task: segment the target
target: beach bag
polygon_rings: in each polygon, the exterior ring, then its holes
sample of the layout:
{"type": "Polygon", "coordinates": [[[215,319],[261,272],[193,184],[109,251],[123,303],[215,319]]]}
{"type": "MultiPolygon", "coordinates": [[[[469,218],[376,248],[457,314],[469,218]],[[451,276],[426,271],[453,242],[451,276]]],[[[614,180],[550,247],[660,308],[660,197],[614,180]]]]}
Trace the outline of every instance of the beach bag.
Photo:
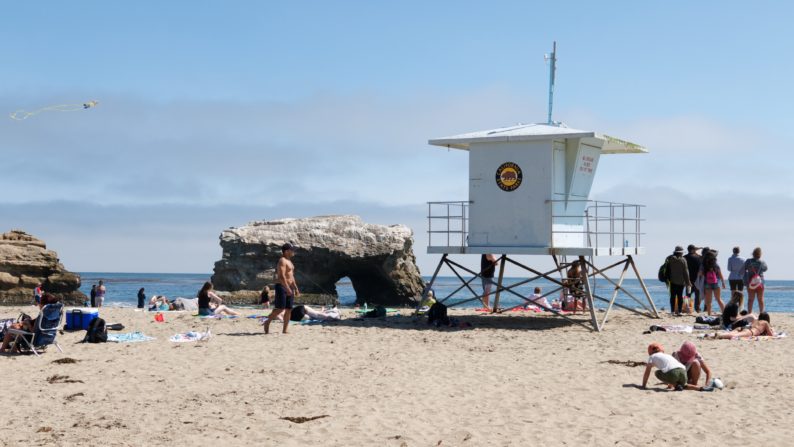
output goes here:
{"type": "Polygon", "coordinates": [[[669,282],[669,267],[670,257],[667,257],[661,267],[659,268],[658,273],[658,279],[660,282],[665,283],[669,282]]]}
{"type": "Polygon", "coordinates": [[[763,280],[756,270],[751,277],[748,283],[748,289],[752,290],[756,290],[757,289],[762,290],[764,287],[763,280]]]}
{"type": "Polygon", "coordinates": [[[94,318],[90,323],[87,329],[85,339],[82,341],[90,343],[102,343],[107,342],[107,333],[105,320],[101,318],[94,318]]]}
{"type": "Polygon", "coordinates": [[[715,271],[713,270],[708,270],[710,271],[706,272],[705,278],[705,282],[708,284],[717,284],[718,282],[718,277],[715,271]]]}

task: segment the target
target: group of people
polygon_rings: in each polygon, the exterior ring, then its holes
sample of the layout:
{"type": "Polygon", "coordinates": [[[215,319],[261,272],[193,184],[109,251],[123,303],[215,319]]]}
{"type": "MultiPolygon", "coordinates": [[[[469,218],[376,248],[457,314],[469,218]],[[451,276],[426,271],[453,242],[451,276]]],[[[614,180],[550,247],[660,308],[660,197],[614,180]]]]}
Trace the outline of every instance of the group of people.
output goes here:
{"type": "MultiPolygon", "coordinates": [[[[669,288],[671,313],[679,315],[686,311],[685,306],[689,302],[686,298],[690,296],[695,299],[688,311],[701,312],[701,293],[703,296],[703,309],[707,315],[713,315],[712,302],[715,299],[722,313],[726,308],[721,297],[721,290],[727,289],[725,279],[717,259],[718,251],[707,247],[700,248],[690,244],[685,255],[682,246],[676,246],[672,255],[666,258],[663,271],[669,288]]],[[[765,312],[764,291],[764,274],[767,270],[767,263],[761,259],[762,251],[759,246],[753,250],[752,257],[745,260],[740,257],[740,247],[734,247],[732,256],[728,260],[727,267],[729,272],[728,281],[731,292],[738,292],[743,296],[745,287],[747,287],[747,310],[750,314],[757,299],[760,313],[765,312]]]]}

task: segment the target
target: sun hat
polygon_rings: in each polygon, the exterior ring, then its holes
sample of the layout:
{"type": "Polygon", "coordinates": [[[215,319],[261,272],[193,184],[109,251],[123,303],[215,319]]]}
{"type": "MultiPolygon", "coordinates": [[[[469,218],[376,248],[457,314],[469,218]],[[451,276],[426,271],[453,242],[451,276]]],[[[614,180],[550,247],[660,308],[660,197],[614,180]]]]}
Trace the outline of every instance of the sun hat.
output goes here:
{"type": "Polygon", "coordinates": [[[664,351],[663,347],[660,343],[656,342],[652,343],[648,346],[648,354],[651,355],[657,352],[662,352],[664,351]]]}
{"type": "Polygon", "coordinates": [[[697,350],[694,344],[689,341],[685,341],[681,346],[678,351],[677,356],[679,361],[685,365],[693,360],[697,355],[697,350]]]}
{"type": "Polygon", "coordinates": [[[680,246],[676,246],[674,250],[674,253],[683,253],[684,251],[682,247],[680,246]]]}

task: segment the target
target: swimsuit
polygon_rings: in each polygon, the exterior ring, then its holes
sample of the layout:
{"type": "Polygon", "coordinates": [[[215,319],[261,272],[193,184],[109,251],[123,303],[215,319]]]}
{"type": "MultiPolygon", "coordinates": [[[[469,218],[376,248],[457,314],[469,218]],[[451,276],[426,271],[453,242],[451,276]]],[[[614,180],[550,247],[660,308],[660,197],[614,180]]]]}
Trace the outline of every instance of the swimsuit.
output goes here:
{"type": "Polygon", "coordinates": [[[276,284],[275,288],[275,292],[274,307],[277,309],[292,309],[293,305],[293,298],[292,291],[280,284],[276,284]]]}

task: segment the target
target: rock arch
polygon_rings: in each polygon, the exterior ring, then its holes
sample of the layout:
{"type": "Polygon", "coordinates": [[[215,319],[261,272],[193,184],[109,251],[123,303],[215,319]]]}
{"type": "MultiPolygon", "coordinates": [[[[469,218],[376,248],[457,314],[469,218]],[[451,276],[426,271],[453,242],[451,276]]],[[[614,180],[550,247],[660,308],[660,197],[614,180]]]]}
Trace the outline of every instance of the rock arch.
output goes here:
{"type": "Polygon", "coordinates": [[[415,262],[411,229],[403,225],[384,226],[364,223],[358,216],[322,216],[309,218],[251,222],[245,226],[224,230],[219,239],[223,252],[222,259],[216,262],[212,281],[218,290],[231,292],[257,291],[274,282],[276,264],[281,255],[280,246],[287,241],[296,246],[294,262],[296,266],[296,278],[302,293],[338,296],[335,284],[340,278],[348,277],[351,281],[359,302],[388,305],[412,305],[423,290],[423,281],[415,262]]]}

